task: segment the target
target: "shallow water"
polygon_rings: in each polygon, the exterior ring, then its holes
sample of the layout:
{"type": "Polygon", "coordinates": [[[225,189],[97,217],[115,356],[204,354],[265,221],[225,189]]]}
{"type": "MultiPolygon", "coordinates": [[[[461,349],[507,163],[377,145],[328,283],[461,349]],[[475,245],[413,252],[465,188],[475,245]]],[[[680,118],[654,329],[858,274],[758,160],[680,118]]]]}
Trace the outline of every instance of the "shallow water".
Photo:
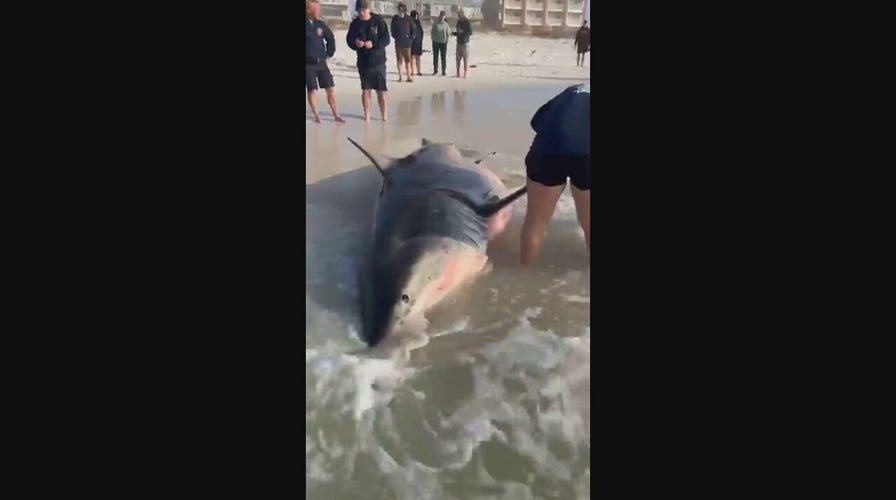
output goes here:
{"type": "MultiPolygon", "coordinates": [[[[498,153],[484,162],[512,189],[524,182],[523,158],[534,135],[527,123],[536,109],[564,87],[560,86],[496,91],[446,92],[393,105],[390,123],[309,124],[307,128],[306,283],[306,490],[310,499],[466,499],[589,498],[590,487],[590,266],[569,194],[561,200],[538,266],[528,271],[517,270],[519,229],[525,208],[525,197],[514,205],[514,218],[506,232],[488,247],[493,270],[451,298],[429,316],[423,337],[404,355],[365,354],[358,336],[357,277],[361,252],[365,246],[380,176],[344,137],[351,136],[369,149],[398,157],[418,147],[422,138],[455,142],[463,149],[498,153]]],[[[359,111],[342,104],[348,117],[359,111]]]]}

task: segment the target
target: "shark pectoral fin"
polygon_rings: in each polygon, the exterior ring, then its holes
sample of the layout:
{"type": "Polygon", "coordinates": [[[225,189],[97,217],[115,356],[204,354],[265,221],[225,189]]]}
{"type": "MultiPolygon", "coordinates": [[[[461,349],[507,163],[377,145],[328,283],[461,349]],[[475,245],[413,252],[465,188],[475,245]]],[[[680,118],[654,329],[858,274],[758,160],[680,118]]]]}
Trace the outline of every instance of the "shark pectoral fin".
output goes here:
{"type": "Polygon", "coordinates": [[[375,168],[380,172],[384,179],[387,178],[387,170],[392,162],[393,160],[387,157],[369,152],[352,139],[350,138],[346,138],[366,156],[372,161],[375,168]]]}
{"type": "Polygon", "coordinates": [[[521,196],[526,193],[527,187],[523,186],[503,198],[499,198],[494,196],[488,201],[482,204],[478,204],[468,198],[462,194],[451,190],[440,190],[445,192],[449,195],[463,202],[469,206],[479,215],[485,218],[490,217],[514,201],[521,196]]]}
{"type": "Polygon", "coordinates": [[[514,201],[521,196],[526,193],[527,187],[523,186],[503,198],[495,199],[477,207],[475,212],[484,217],[490,217],[514,201]]]}

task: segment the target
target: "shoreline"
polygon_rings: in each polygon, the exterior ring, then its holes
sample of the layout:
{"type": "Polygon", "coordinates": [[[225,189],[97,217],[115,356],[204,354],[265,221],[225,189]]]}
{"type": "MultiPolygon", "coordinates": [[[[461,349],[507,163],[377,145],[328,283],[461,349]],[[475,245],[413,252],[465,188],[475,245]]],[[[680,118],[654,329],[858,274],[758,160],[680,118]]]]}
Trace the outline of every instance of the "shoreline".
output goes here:
{"type": "MultiPolygon", "coordinates": [[[[546,39],[502,33],[491,32],[474,34],[471,41],[468,79],[455,77],[454,40],[449,41],[446,76],[432,75],[433,61],[431,52],[426,52],[421,56],[422,76],[414,76],[414,82],[399,82],[393,45],[386,47],[387,59],[386,65],[390,122],[392,104],[442,91],[475,91],[505,87],[534,86],[561,82],[570,85],[590,81],[590,62],[584,67],[575,67],[576,54],[570,39],[546,39]]],[[[345,45],[346,29],[337,29],[333,31],[337,46],[336,53],[327,62],[334,80],[336,100],[341,114],[344,108],[361,110],[361,91],[356,66],[356,54],[345,45]]],[[[326,102],[325,93],[321,89],[318,93],[318,108],[322,119],[333,116],[326,102]]],[[[372,97],[371,123],[380,121],[375,92],[372,97]]],[[[316,125],[312,119],[306,95],[305,101],[307,126],[316,125]]],[[[424,39],[424,50],[430,46],[428,31],[424,39]]]]}
{"type": "Polygon", "coordinates": [[[322,123],[315,123],[305,96],[306,185],[370,164],[345,138],[352,137],[372,153],[399,154],[419,147],[418,135],[429,134],[453,140],[474,141],[487,136],[488,142],[508,145],[508,141],[530,141],[528,122],[537,107],[528,95],[536,95],[533,99],[547,101],[551,96],[537,92],[538,87],[563,87],[591,81],[590,66],[577,67],[571,40],[549,40],[513,35],[475,34],[471,44],[469,77],[465,79],[454,76],[454,43],[449,42],[446,76],[432,75],[432,53],[425,51],[421,58],[422,76],[415,76],[413,82],[399,82],[393,46],[387,47],[387,92],[388,122],[381,121],[375,91],[371,96],[371,117],[369,122],[364,122],[359,79],[355,65],[356,54],[345,46],[345,30],[334,30],[338,50],[327,62],[334,79],[337,106],[346,123],[335,123],[323,89],[317,92],[317,104],[322,123]],[[499,92],[485,101],[475,95],[486,91],[499,92]],[[476,103],[466,112],[468,99],[476,103]],[[534,94],[523,89],[534,89],[534,94]]]}

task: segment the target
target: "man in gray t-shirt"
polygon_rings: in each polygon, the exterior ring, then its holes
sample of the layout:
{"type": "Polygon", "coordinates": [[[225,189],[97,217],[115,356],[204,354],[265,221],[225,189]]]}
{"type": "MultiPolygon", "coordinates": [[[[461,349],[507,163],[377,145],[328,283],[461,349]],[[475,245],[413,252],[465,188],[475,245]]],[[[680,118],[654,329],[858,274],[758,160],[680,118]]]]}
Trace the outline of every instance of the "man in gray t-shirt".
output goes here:
{"type": "Polygon", "coordinates": [[[433,21],[431,32],[434,70],[433,75],[438,74],[438,61],[441,56],[442,77],[446,75],[446,57],[449,32],[449,25],[445,20],[446,12],[442,10],[437,19],[433,21]]]}

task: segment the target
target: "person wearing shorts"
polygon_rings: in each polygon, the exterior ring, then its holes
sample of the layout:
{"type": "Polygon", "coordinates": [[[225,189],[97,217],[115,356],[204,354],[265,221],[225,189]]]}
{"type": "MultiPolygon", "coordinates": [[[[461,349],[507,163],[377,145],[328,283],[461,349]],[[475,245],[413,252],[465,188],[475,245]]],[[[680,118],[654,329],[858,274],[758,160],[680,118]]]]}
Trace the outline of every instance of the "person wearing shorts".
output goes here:
{"type": "Polygon", "coordinates": [[[422,76],[421,59],[423,51],[423,45],[424,31],[421,23],[419,14],[416,10],[412,10],[410,14],[414,27],[414,33],[411,48],[412,65],[416,68],[416,76],[422,76]]]}
{"type": "Polygon", "coordinates": [[[395,43],[395,49],[397,68],[399,76],[398,82],[402,82],[402,65],[404,65],[408,83],[413,81],[414,67],[411,50],[414,37],[414,24],[412,19],[407,13],[407,7],[402,1],[397,4],[398,15],[392,17],[391,26],[391,33],[395,43]]]}
{"type": "Polygon", "coordinates": [[[467,78],[468,68],[468,62],[469,52],[468,47],[472,33],[472,29],[470,21],[466,17],[464,11],[460,9],[457,10],[458,20],[455,30],[452,35],[457,37],[456,52],[456,76],[461,77],[460,71],[461,61],[463,61],[463,78],[467,78]]]}
{"type": "Polygon", "coordinates": [[[351,22],[346,37],[346,41],[350,48],[357,53],[357,67],[359,74],[362,92],[362,103],[365,121],[370,121],[370,108],[371,90],[375,90],[382,120],[387,122],[387,113],[386,56],[385,47],[389,45],[390,39],[388,27],[382,17],[370,11],[370,0],[357,0],[356,5],[358,16],[351,22]]]}
{"type": "Polygon", "coordinates": [[[590,252],[590,83],[571,86],[539,108],[531,120],[531,125],[537,134],[525,159],[527,175],[527,210],[521,234],[521,265],[528,266],[534,264],[538,259],[542,244],[557,204],[569,178],[578,220],[584,233],[586,246],[590,252]]]}
{"type": "Polygon", "coordinates": [[[306,0],[306,68],[305,72],[307,97],[316,123],[321,123],[317,105],[317,90],[322,87],[326,93],[328,103],[333,113],[336,122],[345,122],[338,112],[334,90],[335,84],[326,60],[335,54],[335,41],[333,33],[321,18],[319,0],[306,0]]]}

